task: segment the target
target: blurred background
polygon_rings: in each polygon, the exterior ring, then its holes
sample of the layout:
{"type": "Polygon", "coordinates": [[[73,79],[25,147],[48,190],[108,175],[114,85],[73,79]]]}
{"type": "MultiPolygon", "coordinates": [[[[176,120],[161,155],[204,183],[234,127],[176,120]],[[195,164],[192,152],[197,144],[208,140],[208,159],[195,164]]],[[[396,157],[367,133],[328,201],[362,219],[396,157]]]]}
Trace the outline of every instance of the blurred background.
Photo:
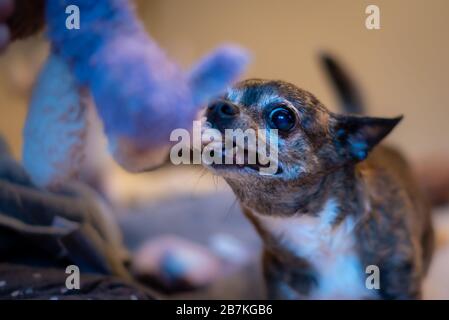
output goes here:
{"type": "MultiPolygon", "coordinates": [[[[335,97],[318,63],[318,52],[325,51],[335,55],[346,67],[362,89],[368,105],[370,115],[383,116],[405,115],[405,119],[389,138],[390,142],[401,148],[412,161],[417,162],[432,158],[442,158],[449,153],[449,43],[448,30],[449,0],[393,0],[386,1],[332,0],[223,0],[141,0],[136,2],[137,11],[148,31],[171,56],[186,68],[196,59],[221,43],[230,42],[239,44],[253,52],[253,61],[245,77],[274,78],[289,81],[313,93],[330,109],[337,111],[335,97]],[[368,30],[365,26],[365,9],[370,3],[380,7],[381,30],[368,30]]],[[[137,175],[127,174],[117,167],[107,154],[99,123],[92,133],[92,143],[86,166],[100,173],[102,188],[115,206],[129,248],[136,250],[149,239],[169,234],[186,239],[210,252],[211,261],[221,262],[210,266],[219,269],[212,285],[205,290],[187,294],[187,297],[256,298],[264,296],[258,268],[259,241],[248,222],[243,218],[233,195],[224,182],[195,166],[179,167],[166,166],[158,171],[137,175]]],[[[6,137],[17,160],[21,157],[22,130],[34,79],[49,49],[43,34],[28,40],[14,43],[0,58],[0,134],[6,137]]],[[[444,271],[449,264],[449,246],[443,244],[437,253],[427,287],[427,298],[449,298],[449,280],[444,271]]],[[[449,229],[449,221],[444,214],[436,214],[436,224],[441,229],[449,229]]]]}

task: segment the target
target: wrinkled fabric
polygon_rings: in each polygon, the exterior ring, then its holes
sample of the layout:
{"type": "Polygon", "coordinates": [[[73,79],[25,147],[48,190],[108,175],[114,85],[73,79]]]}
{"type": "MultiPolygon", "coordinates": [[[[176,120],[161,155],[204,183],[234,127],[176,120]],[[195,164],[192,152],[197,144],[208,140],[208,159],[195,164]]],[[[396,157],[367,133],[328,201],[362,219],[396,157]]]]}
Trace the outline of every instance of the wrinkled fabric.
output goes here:
{"type": "MultiPolygon", "coordinates": [[[[101,276],[107,276],[116,281],[128,281],[131,289],[132,278],[126,267],[128,260],[128,254],[121,242],[121,234],[110,213],[93,190],[83,184],[74,184],[66,187],[57,193],[47,191],[35,187],[22,167],[15,162],[10,155],[7,147],[0,139],[0,298],[19,298],[20,293],[11,294],[17,290],[26,290],[35,279],[31,276],[39,268],[46,274],[51,285],[42,297],[54,294],[51,288],[64,286],[66,277],[65,270],[68,265],[77,265],[84,279],[84,274],[91,274],[87,278],[102,284],[101,276]]],[[[35,290],[33,295],[21,298],[39,298],[35,290]]],[[[104,297],[108,297],[109,292],[105,288],[104,297]]],[[[100,292],[96,284],[96,293],[100,292]]]]}
{"type": "Polygon", "coordinates": [[[63,269],[54,268],[34,267],[23,265],[19,265],[4,263],[0,263],[0,300],[6,300],[27,299],[50,300],[71,300],[75,299],[104,300],[144,300],[153,299],[152,294],[146,289],[135,284],[116,277],[91,274],[83,274],[80,278],[80,289],[72,290],[67,289],[65,283],[67,275],[63,269]]]}

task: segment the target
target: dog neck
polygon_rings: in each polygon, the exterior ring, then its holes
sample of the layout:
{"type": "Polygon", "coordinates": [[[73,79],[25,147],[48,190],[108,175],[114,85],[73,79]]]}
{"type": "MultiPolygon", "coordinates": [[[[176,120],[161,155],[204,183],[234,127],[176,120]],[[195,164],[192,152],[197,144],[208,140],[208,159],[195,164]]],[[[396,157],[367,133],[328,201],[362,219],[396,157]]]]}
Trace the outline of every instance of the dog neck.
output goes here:
{"type": "Polygon", "coordinates": [[[252,188],[249,188],[242,182],[234,180],[227,181],[239,199],[243,207],[250,211],[257,212],[262,215],[285,217],[304,215],[317,216],[322,210],[329,199],[333,198],[338,204],[340,213],[336,221],[337,222],[350,212],[355,212],[363,203],[363,184],[358,177],[358,173],[355,166],[345,166],[328,173],[318,175],[297,181],[274,180],[270,183],[260,184],[256,185],[252,188]]]}
{"type": "Polygon", "coordinates": [[[322,178],[310,187],[308,194],[305,189],[299,192],[308,196],[296,202],[300,211],[288,216],[284,215],[268,214],[243,206],[245,214],[253,223],[264,242],[265,254],[281,265],[278,274],[283,274],[279,277],[288,279],[290,275],[300,272],[313,276],[315,285],[310,287],[303,281],[293,292],[297,292],[307,288],[307,297],[320,299],[335,298],[357,298],[369,296],[364,285],[363,276],[363,267],[357,248],[357,236],[355,230],[362,216],[366,211],[363,190],[363,184],[357,177],[357,171],[342,169],[322,178]],[[342,279],[341,274],[346,275],[342,279]]]}
{"type": "MultiPolygon", "coordinates": [[[[343,167],[317,179],[310,179],[306,182],[302,181],[295,184],[281,185],[274,188],[273,184],[265,186],[265,190],[258,190],[258,192],[266,192],[267,197],[262,197],[254,204],[245,200],[244,195],[241,202],[245,215],[250,219],[263,239],[266,245],[280,247],[276,235],[263,223],[272,218],[273,222],[282,220],[299,222],[299,218],[303,217],[302,221],[316,221],[317,226],[325,225],[331,228],[336,227],[350,215],[357,219],[357,215],[363,214],[366,203],[364,191],[364,183],[360,180],[358,170],[354,167],[343,167]]],[[[236,186],[232,186],[235,192],[236,186]]]]}

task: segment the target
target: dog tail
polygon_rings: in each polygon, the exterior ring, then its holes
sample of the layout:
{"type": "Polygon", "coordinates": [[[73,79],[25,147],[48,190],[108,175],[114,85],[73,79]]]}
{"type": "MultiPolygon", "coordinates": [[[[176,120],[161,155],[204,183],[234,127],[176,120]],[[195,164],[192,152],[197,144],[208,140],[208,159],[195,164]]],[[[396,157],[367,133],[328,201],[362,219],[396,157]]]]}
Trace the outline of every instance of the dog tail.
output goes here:
{"type": "Polygon", "coordinates": [[[365,105],[361,95],[360,90],[348,74],[348,73],[336,59],[331,55],[327,53],[322,53],[320,56],[320,62],[322,67],[325,71],[330,82],[338,98],[342,110],[347,113],[356,114],[365,114],[365,105]]]}

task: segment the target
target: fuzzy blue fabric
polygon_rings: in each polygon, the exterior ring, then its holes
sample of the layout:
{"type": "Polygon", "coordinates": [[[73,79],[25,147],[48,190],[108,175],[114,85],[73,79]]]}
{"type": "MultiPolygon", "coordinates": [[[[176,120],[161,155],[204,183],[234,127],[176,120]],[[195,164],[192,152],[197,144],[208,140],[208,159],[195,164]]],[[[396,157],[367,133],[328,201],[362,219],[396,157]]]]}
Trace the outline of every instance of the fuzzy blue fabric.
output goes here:
{"type": "Polygon", "coordinates": [[[125,137],[133,140],[133,142],[143,148],[157,147],[168,143],[171,130],[178,128],[190,128],[199,109],[207,100],[220,93],[240,75],[248,63],[248,54],[238,47],[228,46],[220,48],[202,60],[188,73],[184,73],[178,65],[169,59],[145,31],[127,0],[48,0],[46,14],[48,33],[53,49],[71,64],[76,78],[80,83],[90,88],[106,133],[107,137],[125,137]],[[66,7],[70,5],[77,5],[80,10],[80,29],[66,29],[67,12],[66,7]]]}

